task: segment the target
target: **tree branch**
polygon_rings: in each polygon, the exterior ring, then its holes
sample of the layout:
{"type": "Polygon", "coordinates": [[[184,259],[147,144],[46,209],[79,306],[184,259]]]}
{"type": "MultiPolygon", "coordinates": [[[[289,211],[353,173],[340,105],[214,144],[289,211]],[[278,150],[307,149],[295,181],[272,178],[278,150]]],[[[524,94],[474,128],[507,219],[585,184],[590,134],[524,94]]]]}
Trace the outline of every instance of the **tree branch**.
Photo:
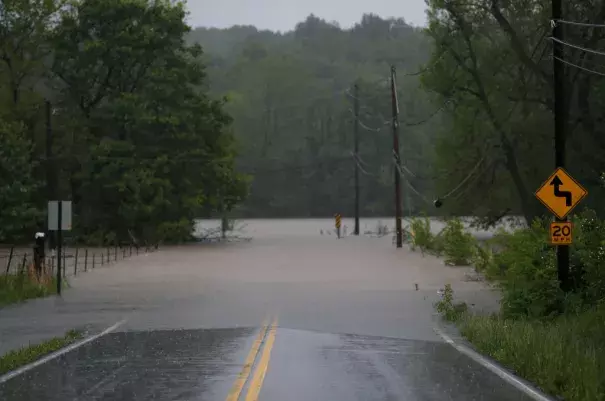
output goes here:
{"type": "Polygon", "coordinates": [[[500,0],[491,0],[491,5],[490,9],[491,13],[498,23],[501,28],[508,36],[511,42],[512,48],[521,62],[529,68],[535,75],[543,78],[547,82],[551,82],[552,78],[536,64],[526,52],[523,45],[516,32],[509,22],[503,14],[500,8],[500,0]]]}

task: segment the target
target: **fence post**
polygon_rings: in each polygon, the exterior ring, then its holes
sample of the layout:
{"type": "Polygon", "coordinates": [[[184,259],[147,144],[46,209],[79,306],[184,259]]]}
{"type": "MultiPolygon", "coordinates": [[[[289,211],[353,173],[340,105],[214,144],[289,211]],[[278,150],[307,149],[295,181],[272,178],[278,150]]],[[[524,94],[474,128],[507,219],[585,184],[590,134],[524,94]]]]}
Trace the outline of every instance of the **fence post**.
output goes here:
{"type": "Polygon", "coordinates": [[[109,265],[110,255],[110,249],[108,246],[106,250],[107,251],[106,254],[107,262],[109,265]]]}
{"type": "Polygon", "coordinates": [[[10,274],[9,273],[11,263],[13,256],[14,250],[14,246],[11,246],[11,247],[8,260],[6,267],[6,275],[10,274]]]}
{"type": "Polygon", "coordinates": [[[76,247],[75,257],[74,270],[74,275],[77,275],[77,268],[78,260],[79,248],[76,247]]]}
{"type": "Polygon", "coordinates": [[[101,266],[103,266],[104,262],[104,260],[105,256],[103,252],[101,252],[101,266]]]}
{"type": "Polygon", "coordinates": [[[25,267],[27,259],[27,253],[24,253],[23,258],[21,269],[21,274],[23,274],[25,267]]]}
{"type": "Polygon", "coordinates": [[[86,248],[85,251],[85,259],[84,272],[88,271],[87,270],[87,266],[88,252],[88,248],[86,248]]]}

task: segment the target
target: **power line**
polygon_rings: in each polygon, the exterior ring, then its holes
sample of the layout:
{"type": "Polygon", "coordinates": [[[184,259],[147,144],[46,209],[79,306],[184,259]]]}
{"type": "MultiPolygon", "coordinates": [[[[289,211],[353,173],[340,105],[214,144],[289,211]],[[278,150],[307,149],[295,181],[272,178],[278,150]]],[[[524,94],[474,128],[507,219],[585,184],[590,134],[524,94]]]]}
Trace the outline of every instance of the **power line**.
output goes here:
{"type": "Polygon", "coordinates": [[[483,155],[479,161],[473,168],[469,174],[452,190],[440,199],[446,199],[449,197],[461,188],[472,176],[477,169],[483,162],[485,159],[486,152],[483,152],[483,155]]]}
{"type": "Polygon", "coordinates": [[[427,117],[423,120],[417,122],[411,123],[404,123],[405,126],[410,127],[421,125],[429,121],[435,116],[443,110],[451,100],[449,97],[442,105],[441,107],[440,107],[427,117]]]}
{"type": "Polygon", "coordinates": [[[586,72],[605,77],[605,73],[592,70],[578,65],[565,60],[560,58],[553,55],[552,57],[557,60],[563,63],[573,67],[577,68],[586,72]]]}
{"type": "Polygon", "coordinates": [[[430,201],[415,188],[404,173],[402,168],[400,164],[397,162],[397,158],[393,156],[393,162],[396,168],[399,172],[402,177],[403,177],[406,184],[411,191],[421,199],[427,203],[430,204],[433,203],[430,201]]]}
{"type": "Polygon", "coordinates": [[[372,173],[371,173],[364,169],[360,162],[360,160],[355,154],[352,155],[358,167],[361,172],[368,176],[375,177],[376,177],[376,175],[372,173]]]}
{"type": "Polygon", "coordinates": [[[437,59],[430,65],[420,70],[413,73],[407,73],[402,75],[408,77],[414,76],[417,76],[422,74],[430,70],[435,67],[436,64],[445,56],[446,52],[447,51],[443,50],[437,59]]]}
{"type": "Polygon", "coordinates": [[[556,20],[551,20],[551,23],[560,23],[570,25],[581,26],[585,27],[600,28],[605,28],[605,24],[598,24],[586,23],[570,21],[559,19],[554,19],[556,20]]]}
{"type": "Polygon", "coordinates": [[[581,51],[590,53],[602,56],[605,56],[605,52],[603,52],[591,49],[586,48],[573,44],[569,43],[553,37],[548,38],[552,40],[563,45],[571,47],[577,49],[581,51]]]}

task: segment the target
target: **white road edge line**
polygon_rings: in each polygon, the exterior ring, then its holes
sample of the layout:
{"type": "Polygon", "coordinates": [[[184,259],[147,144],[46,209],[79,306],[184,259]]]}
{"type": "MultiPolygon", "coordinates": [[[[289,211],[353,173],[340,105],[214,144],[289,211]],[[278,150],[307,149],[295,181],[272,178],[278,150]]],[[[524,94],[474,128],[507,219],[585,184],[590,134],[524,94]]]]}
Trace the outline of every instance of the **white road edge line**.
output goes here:
{"type": "Polygon", "coordinates": [[[490,361],[472,349],[462,344],[458,344],[440,329],[434,326],[433,330],[447,343],[460,352],[466,355],[498,376],[519,390],[520,390],[532,398],[537,401],[554,401],[554,400],[537,389],[527,384],[519,378],[490,361]]]}
{"type": "Polygon", "coordinates": [[[60,349],[37,360],[14,370],[10,372],[0,376],[0,384],[1,384],[34,368],[48,362],[73,350],[97,339],[114,331],[126,322],[125,319],[118,322],[99,333],[88,337],[66,347],[60,349]]]}

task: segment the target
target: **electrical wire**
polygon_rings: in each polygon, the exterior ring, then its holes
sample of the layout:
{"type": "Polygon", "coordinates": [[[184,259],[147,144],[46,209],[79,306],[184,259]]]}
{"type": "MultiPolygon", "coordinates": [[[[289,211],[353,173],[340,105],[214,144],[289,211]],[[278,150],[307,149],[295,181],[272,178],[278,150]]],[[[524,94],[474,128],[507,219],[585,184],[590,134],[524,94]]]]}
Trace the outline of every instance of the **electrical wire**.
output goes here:
{"type": "Polygon", "coordinates": [[[359,120],[358,122],[360,126],[366,130],[375,132],[379,132],[383,130],[385,128],[386,124],[385,125],[385,126],[378,128],[373,128],[369,127],[363,123],[363,122],[359,120]]]}
{"type": "Polygon", "coordinates": [[[405,77],[408,77],[417,76],[422,74],[430,70],[435,67],[436,64],[443,58],[446,53],[445,49],[444,51],[442,51],[440,55],[431,65],[413,73],[411,73],[401,74],[405,77]]]}
{"type": "Polygon", "coordinates": [[[452,190],[440,199],[446,199],[448,198],[457,191],[471,178],[474,173],[483,162],[484,161],[486,156],[486,152],[483,152],[483,155],[479,161],[473,168],[469,174],[452,190]]]}
{"type": "Polygon", "coordinates": [[[376,177],[376,175],[367,171],[361,166],[360,159],[354,154],[352,154],[353,158],[356,163],[356,164],[360,171],[366,175],[374,177],[376,177]]]}
{"type": "Polygon", "coordinates": [[[592,70],[585,67],[580,66],[560,58],[553,55],[552,57],[557,60],[572,67],[573,67],[577,68],[586,72],[605,77],[605,73],[592,70]]]}
{"type": "Polygon", "coordinates": [[[573,44],[563,41],[557,38],[551,37],[548,38],[552,40],[563,45],[571,47],[579,50],[584,52],[591,53],[596,55],[605,56],[605,52],[600,51],[586,48],[573,44]]]}
{"type": "Polygon", "coordinates": [[[570,21],[559,19],[554,19],[556,20],[551,20],[551,22],[556,23],[560,23],[570,25],[598,28],[605,28],[605,24],[598,24],[586,23],[570,21]]]}
{"type": "Polygon", "coordinates": [[[451,99],[447,99],[442,105],[441,107],[440,107],[427,117],[423,120],[417,122],[411,123],[404,123],[404,126],[411,127],[421,125],[429,121],[444,109],[451,101],[451,99]]]}
{"type": "Polygon", "coordinates": [[[397,157],[393,157],[393,162],[401,177],[404,178],[404,181],[410,190],[422,200],[428,204],[432,204],[433,203],[429,200],[416,189],[411,183],[407,177],[404,173],[401,167],[397,161],[397,157]]]}

